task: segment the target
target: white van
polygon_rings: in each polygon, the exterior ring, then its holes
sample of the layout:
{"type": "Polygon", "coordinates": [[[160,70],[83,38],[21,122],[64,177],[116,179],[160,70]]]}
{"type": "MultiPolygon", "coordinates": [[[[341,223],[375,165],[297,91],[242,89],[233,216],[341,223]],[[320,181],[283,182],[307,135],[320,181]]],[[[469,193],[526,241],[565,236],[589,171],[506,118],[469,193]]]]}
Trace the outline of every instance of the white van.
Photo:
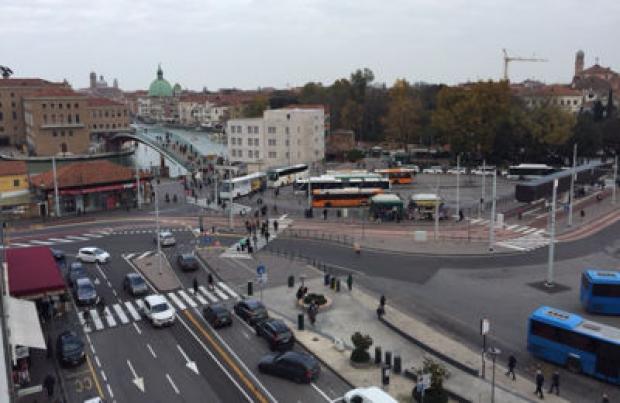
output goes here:
{"type": "Polygon", "coordinates": [[[344,395],[344,403],[398,403],[398,401],[391,396],[380,388],[375,386],[364,388],[357,388],[352,390],[348,392],[344,395]]]}

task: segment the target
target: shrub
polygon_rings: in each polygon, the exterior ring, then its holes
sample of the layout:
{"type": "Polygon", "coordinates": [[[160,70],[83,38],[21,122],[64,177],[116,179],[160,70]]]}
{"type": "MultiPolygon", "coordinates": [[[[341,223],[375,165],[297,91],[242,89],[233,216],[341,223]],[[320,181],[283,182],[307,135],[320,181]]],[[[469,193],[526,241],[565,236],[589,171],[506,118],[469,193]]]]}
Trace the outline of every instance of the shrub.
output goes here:
{"type": "Polygon", "coordinates": [[[351,162],[356,162],[364,158],[364,152],[360,150],[356,149],[352,149],[346,152],[346,159],[351,162]]]}
{"type": "MultiPolygon", "coordinates": [[[[419,379],[424,374],[431,374],[431,387],[425,391],[424,400],[425,403],[444,403],[448,402],[448,394],[443,388],[443,380],[448,377],[448,372],[446,368],[443,364],[437,362],[430,358],[426,358],[423,363],[423,368],[417,371],[418,377],[419,379]]],[[[412,394],[415,401],[420,401],[421,397],[416,388],[415,387],[412,394]]]]}
{"type": "Polygon", "coordinates": [[[354,346],[354,348],[351,354],[351,361],[358,363],[365,363],[370,361],[370,355],[368,352],[368,350],[373,343],[372,338],[368,335],[363,335],[359,332],[355,332],[351,337],[351,340],[354,346]]]}
{"type": "Polygon", "coordinates": [[[320,294],[311,293],[307,295],[303,298],[303,303],[307,305],[311,304],[313,302],[319,306],[321,306],[327,303],[327,301],[324,295],[320,294]]]}

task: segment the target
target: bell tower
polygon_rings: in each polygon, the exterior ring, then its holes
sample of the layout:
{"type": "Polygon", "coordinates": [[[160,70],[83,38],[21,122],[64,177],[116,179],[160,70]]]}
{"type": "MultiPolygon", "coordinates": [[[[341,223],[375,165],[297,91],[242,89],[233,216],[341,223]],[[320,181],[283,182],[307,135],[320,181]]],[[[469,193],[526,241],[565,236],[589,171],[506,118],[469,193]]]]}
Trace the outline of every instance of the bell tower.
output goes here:
{"type": "Polygon", "coordinates": [[[576,53],[575,60],[575,69],[574,76],[576,77],[580,77],[583,72],[584,68],[584,53],[581,49],[576,53]]]}

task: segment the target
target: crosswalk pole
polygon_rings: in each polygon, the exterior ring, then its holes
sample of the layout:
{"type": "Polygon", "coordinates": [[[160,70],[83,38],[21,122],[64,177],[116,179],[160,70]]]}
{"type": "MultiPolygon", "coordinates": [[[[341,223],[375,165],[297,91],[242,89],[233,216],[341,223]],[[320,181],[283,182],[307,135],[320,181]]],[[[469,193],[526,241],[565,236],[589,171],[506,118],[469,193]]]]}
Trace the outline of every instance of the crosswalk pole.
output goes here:
{"type": "Polygon", "coordinates": [[[495,225],[496,203],[496,198],[497,172],[495,169],[493,172],[493,178],[492,201],[492,209],[491,213],[490,226],[489,251],[492,252],[494,251],[495,235],[495,225]]]}
{"type": "Polygon", "coordinates": [[[558,181],[556,178],[553,183],[552,204],[551,220],[550,231],[550,239],[548,261],[548,265],[547,278],[545,282],[545,286],[550,287],[554,287],[554,275],[553,271],[554,259],[555,229],[556,221],[556,201],[557,193],[558,181]]]}

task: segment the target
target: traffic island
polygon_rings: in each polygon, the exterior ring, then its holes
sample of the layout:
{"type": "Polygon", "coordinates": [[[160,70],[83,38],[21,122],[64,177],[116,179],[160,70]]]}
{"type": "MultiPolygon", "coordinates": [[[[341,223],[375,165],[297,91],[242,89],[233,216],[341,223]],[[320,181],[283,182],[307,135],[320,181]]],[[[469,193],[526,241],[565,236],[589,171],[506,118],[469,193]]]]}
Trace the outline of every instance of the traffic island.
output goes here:
{"type": "Polygon", "coordinates": [[[150,255],[133,259],[132,262],[145,278],[150,283],[160,292],[165,292],[175,290],[181,288],[182,284],[171,266],[165,254],[154,253],[150,255]]]}

